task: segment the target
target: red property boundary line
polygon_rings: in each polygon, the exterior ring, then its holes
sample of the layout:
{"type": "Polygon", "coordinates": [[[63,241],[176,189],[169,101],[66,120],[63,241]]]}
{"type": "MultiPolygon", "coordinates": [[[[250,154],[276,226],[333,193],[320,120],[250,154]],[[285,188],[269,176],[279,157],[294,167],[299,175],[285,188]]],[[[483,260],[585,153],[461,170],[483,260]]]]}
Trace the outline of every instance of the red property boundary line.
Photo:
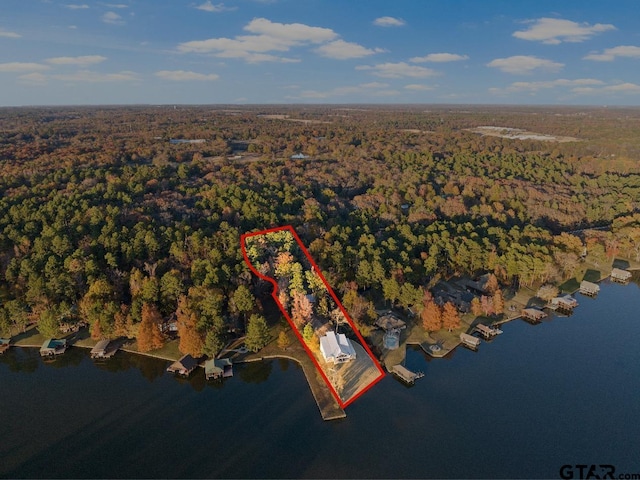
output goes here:
{"type": "Polygon", "coordinates": [[[260,278],[272,284],[273,288],[272,296],[284,316],[322,377],[341,408],[345,408],[352,403],[372,387],[385,376],[385,372],[369,348],[367,344],[354,323],[347,313],[342,304],[323,275],[294,229],[291,225],[288,225],[255,232],[247,233],[241,235],[240,243],[245,262],[253,273],[260,278]],[[351,327],[364,349],[372,360],[380,375],[355,395],[346,402],[343,402],[326,375],[308,346],[284,307],[280,302],[277,294],[278,290],[278,286],[274,278],[265,276],[257,271],[247,256],[245,243],[246,239],[252,237],[280,231],[289,231],[297,242],[300,248],[307,258],[315,271],[324,284],[327,290],[351,327]]]}

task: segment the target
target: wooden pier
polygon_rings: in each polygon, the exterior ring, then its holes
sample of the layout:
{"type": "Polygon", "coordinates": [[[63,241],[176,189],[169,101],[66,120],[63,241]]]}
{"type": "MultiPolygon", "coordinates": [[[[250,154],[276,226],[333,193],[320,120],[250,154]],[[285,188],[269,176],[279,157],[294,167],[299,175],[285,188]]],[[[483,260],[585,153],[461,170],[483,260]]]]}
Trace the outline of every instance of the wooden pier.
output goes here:
{"type": "Polygon", "coordinates": [[[494,328],[487,326],[483,324],[476,324],[474,330],[480,334],[486,339],[490,339],[499,334],[503,332],[502,331],[496,328],[494,328]]]}
{"type": "Polygon", "coordinates": [[[405,367],[398,364],[391,367],[391,373],[404,382],[410,385],[414,384],[417,379],[424,377],[424,372],[413,372],[409,370],[405,367]]]}

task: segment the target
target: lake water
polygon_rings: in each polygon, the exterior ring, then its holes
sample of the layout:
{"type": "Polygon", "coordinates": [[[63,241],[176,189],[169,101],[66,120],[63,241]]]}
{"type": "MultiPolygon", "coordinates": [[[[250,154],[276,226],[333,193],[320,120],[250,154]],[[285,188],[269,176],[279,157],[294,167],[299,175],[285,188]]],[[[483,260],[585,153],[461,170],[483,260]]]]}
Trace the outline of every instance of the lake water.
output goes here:
{"type": "Polygon", "coordinates": [[[164,373],[167,362],[121,353],[100,365],[89,359],[87,350],[72,349],[52,363],[43,363],[36,349],[12,349],[0,358],[0,477],[95,478],[300,477],[401,478],[412,477],[557,478],[563,464],[614,464],[617,473],[640,473],[640,290],[636,284],[620,285],[604,283],[597,299],[576,295],[580,305],[573,316],[554,318],[535,327],[519,320],[503,326],[504,334],[481,345],[478,353],[458,348],[449,359],[430,360],[419,351],[409,350],[406,363],[409,369],[424,371],[425,376],[409,389],[388,376],[347,409],[347,419],[323,423],[301,370],[294,362],[278,361],[235,366],[235,376],[221,384],[206,384],[201,370],[188,382],[164,373]]]}

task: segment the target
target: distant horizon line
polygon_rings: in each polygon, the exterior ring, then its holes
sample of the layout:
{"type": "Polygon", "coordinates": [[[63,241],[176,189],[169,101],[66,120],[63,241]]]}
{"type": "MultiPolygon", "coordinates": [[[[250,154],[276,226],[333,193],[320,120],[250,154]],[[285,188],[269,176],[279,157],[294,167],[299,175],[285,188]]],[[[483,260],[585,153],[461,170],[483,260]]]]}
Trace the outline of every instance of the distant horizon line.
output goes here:
{"type": "Polygon", "coordinates": [[[356,102],[352,103],[347,102],[335,103],[326,103],[108,103],[86,104],[35,104],[13,105],[1,105],[0,109],[23,108],[99,108],[148,107],[232,107],[236,108],[245,107],[362,107],[453,107],[475,108],[480,107],[494,107],[511,108],[515,107],[526,108],[590,108],[627,109],[640,108],[640,104],[629,105],[609,104],[563,104],[509,103],[423,103],[419,102],[413,103],[360,103],[356,102]]]}

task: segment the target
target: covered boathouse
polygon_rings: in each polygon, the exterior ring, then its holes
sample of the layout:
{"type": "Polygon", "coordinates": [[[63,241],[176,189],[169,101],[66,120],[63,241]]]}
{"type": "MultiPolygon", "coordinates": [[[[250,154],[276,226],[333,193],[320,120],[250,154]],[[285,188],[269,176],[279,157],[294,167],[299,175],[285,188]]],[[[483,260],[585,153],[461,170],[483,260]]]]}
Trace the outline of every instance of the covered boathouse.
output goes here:
{"type": "Polygon", "coordinates": [[[114,355],[117,349],[112,346],[110,340],[100,340],[92,349],[90,353],[91,354],[91,358],[96,359],[110,358],[114,355]]]}
{"type": "Polygon", "coordinates": [[[45,340],[40,349],[40,355],[44,357],[51,357],[62,354],[66,351],[67,345],[66,339],[54,339],[50,338],[50,339],[45,340]]]}
{"type": "Polygon", "coordinates": [[[205,371],[205,376],[207,380],[212,379],[218,379],[232,377],[233,375],[233,369],[231,360],[228,358],[224,358],[220,359],[211,359],[206,361],[204,365],[205,371]]]}
{"type": "Polygon", "coordinates": [[[580,290],[579,290],[581,294],[591,296],[595,296],[599,293],[600,289],[599,285],[595,283],[584,280],[583,280],[580,285],[580,290]]]}
{"type": "Polygon", "coordinates": [[[168,372],[185,376],[189,376],[198,365],[197,360],[190,355],[187,354],[178,360],[172,363],[167,369],[168,372]]]}
{"type": "Polygon", "coordinates": [[[612,281],[614,281],[620,283],[625,283],[629,281],[631,279],[632,275],[629,271],[617,268],[613,268],[610,276],[612,281]]]}

